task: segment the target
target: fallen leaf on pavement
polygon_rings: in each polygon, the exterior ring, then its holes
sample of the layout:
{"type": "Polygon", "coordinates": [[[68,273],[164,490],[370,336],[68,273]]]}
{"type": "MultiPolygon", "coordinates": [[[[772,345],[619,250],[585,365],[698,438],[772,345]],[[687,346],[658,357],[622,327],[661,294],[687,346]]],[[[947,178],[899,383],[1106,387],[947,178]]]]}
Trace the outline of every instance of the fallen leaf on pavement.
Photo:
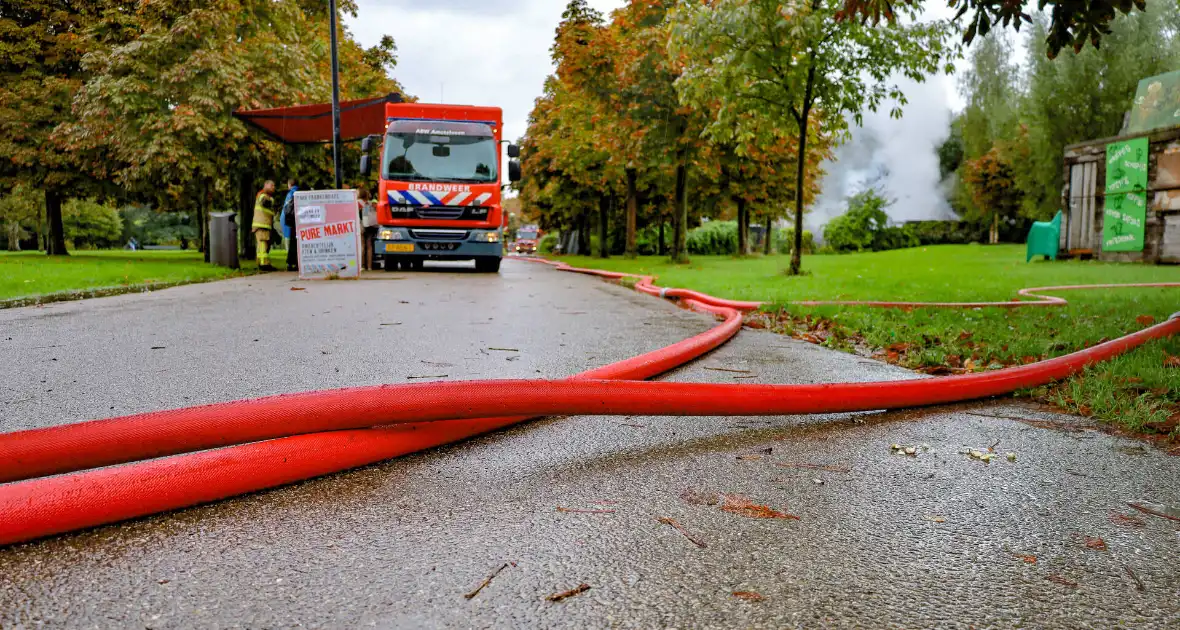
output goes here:
{"type": "Polygon", "coordinates": [[[707,505],[711,506],[716,505],[721,501],[718,493],[709,491],[703,491],[692,489],[686,489],[680,493],[681,499],[692,505],[707,505]]]}
{"type": "Polygon", "coordinates": [[[724,502],[720,510],[748,518],[771,519],[784,519],[801,520],[798,516],[778,511],[768,506],[755,504],[746,497],[739,495],[722,495],[724,502]]]}
{"type": "Polygon", "coordinates": [[[1108,549],[1106,542],[1100,537],[1084,536],[1084,544],[1087,548],[1095,550],[1104,551],[1108,549]]]}
{"type": "Polygon", "coordinates": [[[1131,502],[1128,502],[1127,505],[1132,508],[1144,513],[1166,519],[1180,522],[1180,517],[1155,510],[1146,506],[1131,502]]]}
{"type": "Polygon", "coordinates": [[[756,602],[760,602],[765,600],[765,597],[756,592],[748,591],[736,591],[731,593],[733,597],[747,601],[756,602]]]}
{"type": "Polygon", "coordinates": [[[546,598],[549,602],[557,602],[584,592],[590,590],[590,586],[584,583],[572,589],[551,595],[546,598]]]}
{"type": "Polygon", "coordinates": [[[942,516],[930,515],[925,515],[924,518],[929,521],[936,523],[946,523],[946,518],[942,516]]]}
{"type": "Polygon", "coordinates": [[[695,545],[700,548],[707,548],[706,544],[693,536],[690,532],[674,519],[665,517],[659,517],[658,521],[663,524],[671,526],[679,532],[686,538],[695,545]]]}
{"type": "Polygon", "coordinates": [[[302,287],[291,287],[290,290],[293,291],[306,291],[306,288],[302,287]]]}
{"type": "Polygon", "coordinates": [[[1013,553],[1012,555],[1017,558],[1028,564],[1036,564],[1038,560],[1037,556],[1030,554],[1019,554],[1013,553]]]}
{"type": "Polygon", "coordinates": [[[1056,574],[1051,574],[1046,577],[1047,581],[1048,580],[1056,583],[1074,588],[1078,588],[1078,583],[1056,574]]]}
{"type": "Polygon", "coordinates": [[[1131,527],[1141,528],[1146,526],[1146,522],[1138,517],[1117,512],[1112,511],[1108,513],[1108,519],[1112,524],[1131,527]]]}
{"type": "Polygon", "coordinates": [[[1136,322],[1142,326],[1146,327],[1155,324],[1155,318],[1150,315],[1141,315],[1136,318],[1136,322]]]}

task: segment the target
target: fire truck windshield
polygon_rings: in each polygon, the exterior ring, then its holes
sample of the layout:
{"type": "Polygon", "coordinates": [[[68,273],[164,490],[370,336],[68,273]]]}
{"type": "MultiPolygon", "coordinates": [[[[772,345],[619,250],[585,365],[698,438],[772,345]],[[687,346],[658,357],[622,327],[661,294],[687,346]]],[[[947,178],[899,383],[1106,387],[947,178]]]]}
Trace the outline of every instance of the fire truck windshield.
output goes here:
{"type": "Polygon", "coordinates": [[[490,134],[484,135],[450,134],[444,132],[432,133],[429,128],[413,131],[391,131],[386,135],[383,165],[383,177],[390,180],[482,183],[498,181],[497,163],[498,144],[490,134]]]}

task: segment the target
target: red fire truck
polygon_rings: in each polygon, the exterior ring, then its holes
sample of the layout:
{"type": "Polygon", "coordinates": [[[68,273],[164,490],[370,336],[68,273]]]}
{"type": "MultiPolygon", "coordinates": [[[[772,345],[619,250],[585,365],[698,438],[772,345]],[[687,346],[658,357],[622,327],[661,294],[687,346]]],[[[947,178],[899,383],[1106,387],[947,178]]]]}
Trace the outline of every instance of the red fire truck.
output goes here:
{"type": "MultiPolygon", "coordinates": [[[[497,272],[501,263],[504,216],[501,207],[501,160],[502,109],[491,107],[386,102],[387,124],[379,157],[378,232],[373,255],[383,261],[385,269],[421,269],[424,260],[474,260],[477,271],[497,272]]],[[[361,172],[366,175],[373,166],[369,154],[375,144],[373,136],[362,142],[361,172]]],[[[520,180],[520,163],[513,159],[507,163],[509,181],[520,180]]],[[[509,145],[507,152],[510,159],[520,156],[518,147],[509,145]]]]}
{"type": "Polygon", "coordinates": [[[538,245],[541,235],[540,228],[536,225],[526,225],[521,227],[517,231],[513,249],[516,253],[523,254],[536,254],[538,245]]]}

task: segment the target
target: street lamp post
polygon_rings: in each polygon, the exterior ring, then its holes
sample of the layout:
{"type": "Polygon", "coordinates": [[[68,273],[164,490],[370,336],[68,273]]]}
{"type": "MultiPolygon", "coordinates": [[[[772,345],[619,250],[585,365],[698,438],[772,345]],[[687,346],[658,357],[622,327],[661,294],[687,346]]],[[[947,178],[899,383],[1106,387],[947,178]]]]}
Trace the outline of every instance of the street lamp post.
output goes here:
{"type": "Polygon", "coordinates": [[[332,93],[333,159],[335,188],[339,190],[343,188],[343,180],[341,146],[341,133],[339,95],[339,75],[337,33],[337,5],[336,0],[329,0],[330,18],[330,46],[332,93]]]}

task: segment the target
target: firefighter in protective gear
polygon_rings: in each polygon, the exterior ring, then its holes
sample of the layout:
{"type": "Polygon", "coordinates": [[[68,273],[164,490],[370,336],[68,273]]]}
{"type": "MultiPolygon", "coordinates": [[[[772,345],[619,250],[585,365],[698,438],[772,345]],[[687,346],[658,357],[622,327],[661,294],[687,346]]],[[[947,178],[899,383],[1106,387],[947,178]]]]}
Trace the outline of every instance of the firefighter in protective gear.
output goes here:
{"type": "Polygon", "coordinates": [[[252,226],[256,240],[258,269],[264,271],[275,271],[274,267],[270,265],[269,254],[270,243],[275,211],[274,204],[275,182],[269,179],[256,197],[252,226]]]}

